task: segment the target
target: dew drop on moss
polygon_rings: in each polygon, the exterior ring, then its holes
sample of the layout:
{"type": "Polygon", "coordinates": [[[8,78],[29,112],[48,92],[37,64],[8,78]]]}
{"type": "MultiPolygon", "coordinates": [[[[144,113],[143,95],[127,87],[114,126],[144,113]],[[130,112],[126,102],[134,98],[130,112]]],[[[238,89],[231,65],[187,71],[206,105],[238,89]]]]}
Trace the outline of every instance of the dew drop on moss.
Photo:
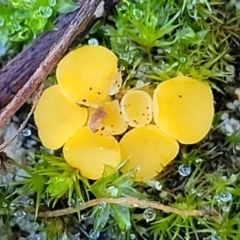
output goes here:
{"type": "Polygon", "coordinates": [[[28,137],[31,136],[31,130],[27,128],[26,128],[22,130],[22,134],[24,137],[28,137]]]}
{"type": "Polygon", "coordinates": [[[89,233],[89,239],[91,240],[95,240],[99,238],[100,233],[99,232],[94,230],[95,229],[91,229],[89,233]]]}
{"type": "Polygon", "coordinates": [[[180,175],[184,177],[188,176],[189,174],[190,176],[191,171],[191,167],[186,165],[180,165],[178,169],[180,175]]]}
{"type": "Polygon", "coordinates": [[[21,219],[25,217],[26,216],[26,212],[25,212],[22,210],[17,210],[14,214],[15,217],[19,219],[21,219]]]}
{"type": "Polygon", "coordinates": [[[220,200],[225,203],[226,203],[232,200],[232,194],[229,192],[221,192],[220,195],[220,200]]]}
{"type": "Polygon", "coordinates": [[[221,240],[221,237],[219,236],[215,236],[211,237],[211,240],[221,240]]]}
{"type": "Polygon", "coordinates": [[[99,44],[98,40],[96,38],[92,38],[88,40],[88,44],[94,46],[98,46],[99,44]]]}
{"type": "Polygon", "coordinates": [[[133,14],[137,20],[143,19],[142,18],[144,14],[143,11],[138,9],[134,9],[133,12],[133,14]]]}
{"type": "Polygon", "coordinates": [[[152,221],[155,219],[156,215],[156,211],[155,210],[151,208],[148,208],[144,210],[143,215],[144,218],[147,222],[152,221]]]}
{"type": "Polygon", "coordinates": [[[136,235],[132,233],[131,235],[130,233],[130,238],[131,240],[135,240],[136,239],[136,235]]]}

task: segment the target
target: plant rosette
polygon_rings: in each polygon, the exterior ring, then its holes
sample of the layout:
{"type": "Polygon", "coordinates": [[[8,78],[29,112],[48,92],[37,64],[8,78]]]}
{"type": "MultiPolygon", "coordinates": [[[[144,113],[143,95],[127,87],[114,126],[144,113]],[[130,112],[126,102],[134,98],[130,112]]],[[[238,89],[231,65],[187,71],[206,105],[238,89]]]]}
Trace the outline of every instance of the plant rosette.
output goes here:
{"type": "Polygon", "coordinates": [[[213,96],[210,86],[205,82],[183,76],[179,76],[160,83],[153,92],[153,96],[143,89],[133,89],[125,90],[125,94],[118,101],[112,97],[118,93],[122,85],[122,78],[117,66],[118,60],[114,53],[102,46],[83,46],[71,52],[60,61],[57,67],[56,73],[58,84],[45,89],[36,107],[34,118],[42,144],[46,147],[54,150],[63,147],[63,155],[67,163],[80,171],[83,176],[95,180],[101,177],[105,165],[116,167],[123,161],[127,160],[121,170],[125,172],[135,168],[139,169],[136,177],[136,181],[145,181],[157,175],[170,162],[175,158],[179,151],[179,143],[186,144],[195,144],[205,137],[211,127],[214,114],[213,96]]]}

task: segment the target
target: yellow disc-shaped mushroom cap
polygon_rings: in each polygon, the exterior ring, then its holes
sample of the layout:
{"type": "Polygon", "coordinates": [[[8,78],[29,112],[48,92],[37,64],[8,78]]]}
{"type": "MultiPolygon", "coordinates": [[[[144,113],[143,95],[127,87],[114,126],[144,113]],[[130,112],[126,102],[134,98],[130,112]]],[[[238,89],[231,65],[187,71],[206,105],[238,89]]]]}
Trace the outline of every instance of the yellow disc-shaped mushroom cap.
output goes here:
{"type": "Polygon", "coordinates": [[[208,132],[210,130],[214,114],[213,95],[210,87],[206,82],[202,82],[185,76],[180,76],[160,83],[154,92],[153,101],[154,120],[157,126],[164,132],[184,144],[193,144],[199,142],[208,132]]]}
{"type": "Polygon", "coordinates": [[[88,113],[86,108],[79,107],[66,99],[63,95],[58,85],[54,85],[46,89],[43,93],[36,107],[34,114],[34,118],[36,125],[38,129],[38,133],[43,145],[50,149],[58,149],[67,141],[69,137],[75,133],[77,129],[81,128],[86,122],[88,113]]]}
{"type": "Polygon", "coordinates": [[[150,123],[152,119],[152,99],[148,93],[144,91],[138,90],[129,90],[123,97],[120,104],[122,113],[123,116],[129,125],[129,126],[134,127],[142,127],[150,123]]]}
{"type": "Polygon", "coordinates": [[[106,98],[112,88],[116,88],[115,83],[119,81],[115,78],[119,77],[117,66],[117,62],[118,60],[114,53],[104,47],[100,46],[83,46],[71,52],[62,59],[59,63],[57,67],[56,73],[58,82],[63,92],[71,101],[88,106],[97,106],[102,100],[106,98]]]}
{"type": "Polygon", "coordinates": [[[104,165],[110,165],[116,167],[121,161],[119,144],[116,139],[112,136],[103,131],[99,131],[96,133],[92,133],[87,126],[85,126],[77,131],[65,144],[63,150],[64,157],[68,164],[73,167],[79,169],[82,175],[87,178],[94,180],[100,178],[102,174],[104,169],[104,165]]]}
{"type": "Polygon", "coordinates": [[[139,167],[140,169],[136,177],[136,181],[141,181],[146,180],[155,176],[172,160],[174,159],[177,154],[179,150],[179,146],[176,140],[168,136],[161,131],[157,126],[153,125],[149,125],[147,126],[133,129],[126,133],[120,141],[121,155],[123,161],[129,159],[122,169],[123,173],[134,168],[139,167]]]}
{"type": "Polygon", "coordinates": [[[113,100],[115,101],[107,102],[103,105],[103,107],[107,116],[103,119],[101,123],[110,134],[114,135],[118,135],[123,133],[127,130],[128,126],[128,125],[122,115],[120,109],[119,101],[117,100],[113,100]]]}
{"type": "Polygon", "coordinates": [[[92,132],[96,132],[102,130],[106,130],[109,134],[114,135],[118,135],[123,133],[127,130],[128,126],[128,125],[122,115],[120,110],[120,106],[118,100],[112,100],[114,101],[107,102],[103,104],[103,106],[96,108],[89,108],[89,116],[88,125],[90,129],[92,132]]]}

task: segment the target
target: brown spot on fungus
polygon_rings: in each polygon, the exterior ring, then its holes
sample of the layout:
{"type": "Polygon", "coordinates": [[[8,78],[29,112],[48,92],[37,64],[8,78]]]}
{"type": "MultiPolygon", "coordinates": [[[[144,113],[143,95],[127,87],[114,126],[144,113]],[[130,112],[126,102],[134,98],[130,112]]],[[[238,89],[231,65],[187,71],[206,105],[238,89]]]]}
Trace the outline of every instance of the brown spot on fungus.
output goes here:
{"type": "Polygon", "coordinates": [[[124,133],[127,129],[128,125],[123,117],[120,113],[120,106],[118,100],[114,100],[114,101],[104,103],[103,106],[105,113],[106,111],[107,117],[102,120],[101,123],[105,128],[107,132],[108,132],[113,135],[116,135],[124,133]]]}
{"type": "Polygon", "coordinates": [[[107,97],[114,81],[118,71],[117,66],[117,57],[111,51],[104,47],[100,46],[83,46],[67,54],[59,63],[57,67],[56,74],[59,85],[65,96],[71,101],[86,105],[95,107],[107,97]],[[94,89],[94,91],[89,91],[90,88],[94,89]],[[81,100],[86,99],[86,102],[81,100]]]}
{"type": "Polygon", "coordinates": [[[152,116],[152,100],[149,94],[143,91],[139,90],[129,90],[123,97],[120,104],[122,113],[123,116],[129,125],[129,126],[134,127],[142,127],[151,122],[152,116]],[[148,118],[145,116],[149,116],[148,118]]]}

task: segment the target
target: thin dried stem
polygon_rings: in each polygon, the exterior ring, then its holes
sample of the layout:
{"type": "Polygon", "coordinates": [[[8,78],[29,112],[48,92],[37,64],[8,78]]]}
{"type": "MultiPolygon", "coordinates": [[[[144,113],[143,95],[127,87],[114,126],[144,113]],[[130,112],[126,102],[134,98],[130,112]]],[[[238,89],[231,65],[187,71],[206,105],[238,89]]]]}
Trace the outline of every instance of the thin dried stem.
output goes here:
{"type": "Polygon", "coordinates": [[[94,199],[87,202],[80,206],[74,207],[76,208],[71,207],[63,209],[50,211],[40,212],[39,211],[38,217],[46,218],[63,216],[64,215],[72,214],[77,212],[94,206],[103,203],[103,202],[109,204],[116,204],[125,205],[130,207],[141,208],[151,208],[155,209],[160,210],[167,213],[174,213],[178,215],[189,216],[202,216],[206,215],[211,216],[217,216],[219,215],[215,212],[206,211],[198,210],[183,210],[168,206],[155,202],[143,200],[141,200],[134,198],[101,198],[97,199],[94,199]]]}

